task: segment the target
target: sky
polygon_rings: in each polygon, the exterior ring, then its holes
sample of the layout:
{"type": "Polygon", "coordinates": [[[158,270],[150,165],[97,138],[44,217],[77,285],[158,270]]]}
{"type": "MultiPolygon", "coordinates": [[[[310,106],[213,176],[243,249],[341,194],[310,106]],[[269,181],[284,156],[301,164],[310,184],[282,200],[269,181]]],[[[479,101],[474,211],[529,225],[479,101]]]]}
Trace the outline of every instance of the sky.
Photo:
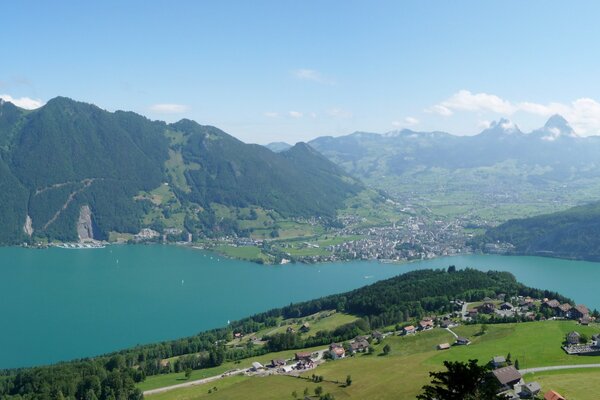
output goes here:
{"type": "Polygon", "coordinates": [[[540,127],[552,114],[560,113],[581,136],[600,134],[600,54],[598,50],[600,2],[528,1],[260,1],[57,1],[48,2],[23,0],[4,3],[0,15],[0,98],[33,110],[57,95],[93,103],[106,110],[131,110],[151,118],[173,122],[185,117],[220,128],[244,141],[264,144],[275,141],[294,143],[325,135],[338,136],[358,131],[383,132],[407,128],[419,131],[441,130],[460,135],[474,135],[499,118],[508,117],[525,132],[540,127]]]}

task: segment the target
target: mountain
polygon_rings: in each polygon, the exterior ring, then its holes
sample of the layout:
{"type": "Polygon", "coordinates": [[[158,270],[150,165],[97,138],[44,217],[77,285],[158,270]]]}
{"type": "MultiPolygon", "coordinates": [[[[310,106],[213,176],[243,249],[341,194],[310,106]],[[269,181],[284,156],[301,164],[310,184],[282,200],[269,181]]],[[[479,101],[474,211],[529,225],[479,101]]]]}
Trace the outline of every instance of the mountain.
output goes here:
{"type": "Polygon", "coordinates": [[[600,137],[578,137],[565,119],[555,114],[542,128],[524,134],[514,123],[506,119],[495,122],[475,136],[457,136],[442,132],[420,132],[406,129],[383,134],[359,132],[339,137],[320,137],[308,142],[315,149],[350,173],[360,178],[370,185],[387,191],[396,197],[410,203],[419,203],[441,214],[447,214],[449,208],[475,213],[487,221],[500,222],[512,217],[552,211],[600,198],[600,191],[590,184],[590,180],[600,177],[600,137]]]}
{"type": "Polygon", "coordinates": [[[510,253],[530,255],[542,255],[562,258],[583,259],[596,261],[600,260],[600,202],[576,207],[560,212],[541,215],[529,218],[510,220],[497,227],[487,230],[485,234],[474,239],[472,244],[485,251],[494,251],[498,248],[508,249],[510,253]]]}
{"type": "Polygon", "coordinates": [[[177,228],[200,234],[209,234],[226,222],[235,231],[235,221],[217,217],[214,205],[236,208],[252,206],[274,211],[282,216],[322,217],[331,218],[347,197],[360,190],[361,184],[305,144],[298,145],[280,153],[274,153],[262,146],[246,144],[216,128],[185,119],[173,124],[150,120],[132,112],[108,112],[96,106],[58,96],[36,111],[25,111],[7,102],[0,102],[0,219],[4,222],[0,228],[0,243],[18,243],[29,238],[71,241],[90,234],[94,239],[107,239],[110,232],[137,233],[142,227],[151,226],[161,232],[160,220],[179,221],[177,228]]]}
{"type": "Polygon", "coordinates": [[[293,146],[285,142],[273,142],[268,144],[264,147],[266,147],[272,151],[277,153],[288,150],[293,146]]]}

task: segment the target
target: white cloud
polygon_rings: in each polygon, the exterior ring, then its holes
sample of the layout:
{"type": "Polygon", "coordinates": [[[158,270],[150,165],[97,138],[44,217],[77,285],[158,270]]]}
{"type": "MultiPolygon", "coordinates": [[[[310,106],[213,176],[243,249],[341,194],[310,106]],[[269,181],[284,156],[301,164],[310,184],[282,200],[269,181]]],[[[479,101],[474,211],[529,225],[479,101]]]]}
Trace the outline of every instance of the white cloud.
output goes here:
{"type": "Polygon", "coordinates": [[[352,113],[344,109],[335,107],[327,111],[327,114],[333,117],[340,118],[348,118],[352,117],[352,113]]]}
{"type": "Polygon", "coordinates": [[[315,70],[309,69],[299,69],[294,71],[293,70],[293,75],[298,79],[303,80],[310,81],[322,84],[326,84],[331,85],[335,83],[334,81],[324,76],[319,72],[315,70]]]}
{"type": "Polygon", "coordinates": [[[301,118],[303,115],[303,113],[296,111],[289,111],[288,115],[293,118],[301,118]]]}
{"type": "Polygon", "coordinates": [[[180,104],[175,104],[166,103],[162,104],[155,104],[150,107],[150,110],[153,112],[163,114],[177,114],[184,113],[189,110],[189,106],[180,104]]]}
{"type": "Polygon", "coordinates": [[[467,90],[461,90],[452,96],[444,101],[432,107],[429,111],[437,113],[444,116],[450,116],[456,111],[489,111],[501,114],[511,114],[515,111],[515,107],[509,102],[495,95],[484,93],[472,93],[467,90]]]}
{"type": "Polygon", "coordinates": [[[279,115],[279,113],[275,112],[265,112],[264,115],[265,116],[269,118],[277,118],[279,115]]]}
{"type": "Polygon", "coordinates": [[[30,110],[36,109],[44,105],[44,102],[38,99],[34,99],[26,97],[15,98],[9,95],[5,94],[0,94],[0,98],[5,101],[10,102],[19,107],[30,110]]]}
{"type": "MultiPolygon", "coordinates": [[[[568,103],[553,102],[545,104],[527,101],[517,102],[512,102],[495,95],[486,93],[473,93],[467,90],[461,90],[449,98],[425,110],[426,112],[435,113],[447,117],[457,112],[489,112],[505,116],[512,115],[516,113],[522,113],[546,117],[558,114],[566,118],[577,133],[584,136],[600,134],[600,102],[590,98],[580,98],[568,103]]],[[[488,121],[480,121],[480,127],[490,126],[488,121]]]]}
{"type": "Polygon", "coordinates": [[[416,118],[408,116],[409,117],[405,117],[402,121],[393,121],[392,124],[393,126],[398,128],[403,127],[408,127],[417,125],[420,121],[416,118]]]}

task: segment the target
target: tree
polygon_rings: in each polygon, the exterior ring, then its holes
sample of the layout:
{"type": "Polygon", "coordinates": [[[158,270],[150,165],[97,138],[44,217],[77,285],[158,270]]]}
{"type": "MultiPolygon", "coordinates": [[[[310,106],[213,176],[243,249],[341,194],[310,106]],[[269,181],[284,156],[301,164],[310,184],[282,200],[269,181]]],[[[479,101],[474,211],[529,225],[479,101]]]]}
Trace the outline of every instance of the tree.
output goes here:
{"type": "Polygon", "coordinates": [[[512,365],[511,357],[511,353],[509,352],[506,357],[506,361],[508,365],[512,365]]]}
{"type": "Polygon", "coordinates": [[[320,396],[323,392],[323,390],[322,386],[317,386],[314,390],[314,392],[316,396],[320,396]]]}
{"type": "Polygon", "coordinates": [[[192,372],[192,368],[188,367],[185,370],[185,378],[189,380],[191,376],[192,372]]]}
{"type": "Polygon", "coordinates": [[[519,360],[517,359],[515,359],[514,366],[517,370],[520,369],[519,366],[519,360]]]}
{"type": "Polygon", "coordinates": [[[309,395],[309,390],[307,387],[305,388],[303,393],[305,397],[309,395]]]}
{"type": "Polygon", "coordinates": [[[349,386],[351,386],[352,382],[352,380],[351,375],[347,375],[346,380],[346,384],[347,388],[349,386]]]}
{"type": "Polygon", "coordinates": [[[477,364],[477,360],[470,360],[466,363],[460,362],[443,361],[447,371],[433,372],[428,373],[432,379],[431,384],[423,386],[423,393],[418,395],[416,399],[423,400],[461,400],[465,399],[474,400],[482,400],[495,399],[498,388],[498,383],[489,373],[490,368],[487,366],[481,366],[477,364]]]}
{"type": "Polygon", "coordinates": [[[480,335],[482,335],[486,333],[488,329],[488,328],[487,324],[482,324],[480,330],[480,335]]]}
{"type": "Polygon", "coordinates": [[[388,355],[391,351],[391,346],[388,344],[386,344],[383,348],[383,353],[384,355],[388,355]]]}
{"type": "Polygon", "coordinates": [[[585,344],[588,343],[589,339],[589,336],[587,334],[583,333],[580,336],[579,341],[581,344],[585,344]]]}
{"type": "Polygon", "coordinates": [[[298,395],[296,391],[293,391],[292,394],[291,394],[294,399],[298,398],[298,395]]]}

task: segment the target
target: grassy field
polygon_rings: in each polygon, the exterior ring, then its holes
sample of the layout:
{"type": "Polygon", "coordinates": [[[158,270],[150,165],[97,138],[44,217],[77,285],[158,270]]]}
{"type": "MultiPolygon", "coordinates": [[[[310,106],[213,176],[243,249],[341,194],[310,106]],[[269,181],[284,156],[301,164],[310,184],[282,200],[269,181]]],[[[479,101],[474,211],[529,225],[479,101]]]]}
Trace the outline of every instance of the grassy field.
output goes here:
{"type": "Polygon", "coordinates": [[[596,369],[575,369],[577,370],[557,371],[551,371],[526,375],[525,378],[528,381],[537,381],[543,387],[544,391],[552,390],[556,391],[570,400],[580,400],[595,399],[600,397],[600,370],[596,369]]]}
{"type": "Polygon", "coordinates": [[[241,246],[221,245],[214,248],[215,251],[228,257],[245,260],[254,261],[259,260],[263,260],[263,262],[267,262],[271,261],[270,257],[264,254],[261,249],[255,246],[241,246]]]}
{"type": "MultiPolygon", "coordinates": [[[[571,321],[547,321],[530,323],[490,325],[486,334],[478,336],[479,326],[462,326],[455,329],[456,333],[473,339],[470,346],[453,346],[449,351],[436,351],[436,344],[453,341],[453,336],[441,328],[407,337],[389,336],[384,343],[375,346],[375,355],[359,355],[341,360],[327,362],[308,374],[314,373],[324,376],[325,382],[316,384],[304,379],[284,376],[260,377],[237,377],[224,379],[209,385],[177,390],[150,397],[154,399],[249,399],[279,399],[290,398],[294,390],[300,396],[307,387],[312,394],[316,385],[321,385],[325,391],[333,394],[336,399],[407,399],[414,398],[420,391],[422,386],[429,382],[428,372],[440,368],[444,360],[466,360],[474,358],[484,363],[496,355],[506,355],[510,352],[513,360],[518,359],[521,368],[549,365],[599,363],[600,358],[568,356],[559,348],[566,333],[573,330],[588,334],[600,332],[600,325],[582,327],[571,321]],[[387,343],[393,349],[388,356],[380,356],[382,346],[387,343]],[[337,382],[345,381],[347,374],[352,376],[353,384],[348,388],[337,382]],[[219,390],[207,393],[214,385],[219,390]]],[[[534,379],[542,384],[543,390],[555,389],[570,399],[594,399],[595,389],[587,384],[595,379],[594,385],[600,386],[600,370],[573,370],[577,372],[536,374],[534,379]]],[[[275,355],[266,355],[263,359],[275,358],[275,355]]],[[[248,360],[241,365],[250,364],[252,360],[248,360]]]]}

